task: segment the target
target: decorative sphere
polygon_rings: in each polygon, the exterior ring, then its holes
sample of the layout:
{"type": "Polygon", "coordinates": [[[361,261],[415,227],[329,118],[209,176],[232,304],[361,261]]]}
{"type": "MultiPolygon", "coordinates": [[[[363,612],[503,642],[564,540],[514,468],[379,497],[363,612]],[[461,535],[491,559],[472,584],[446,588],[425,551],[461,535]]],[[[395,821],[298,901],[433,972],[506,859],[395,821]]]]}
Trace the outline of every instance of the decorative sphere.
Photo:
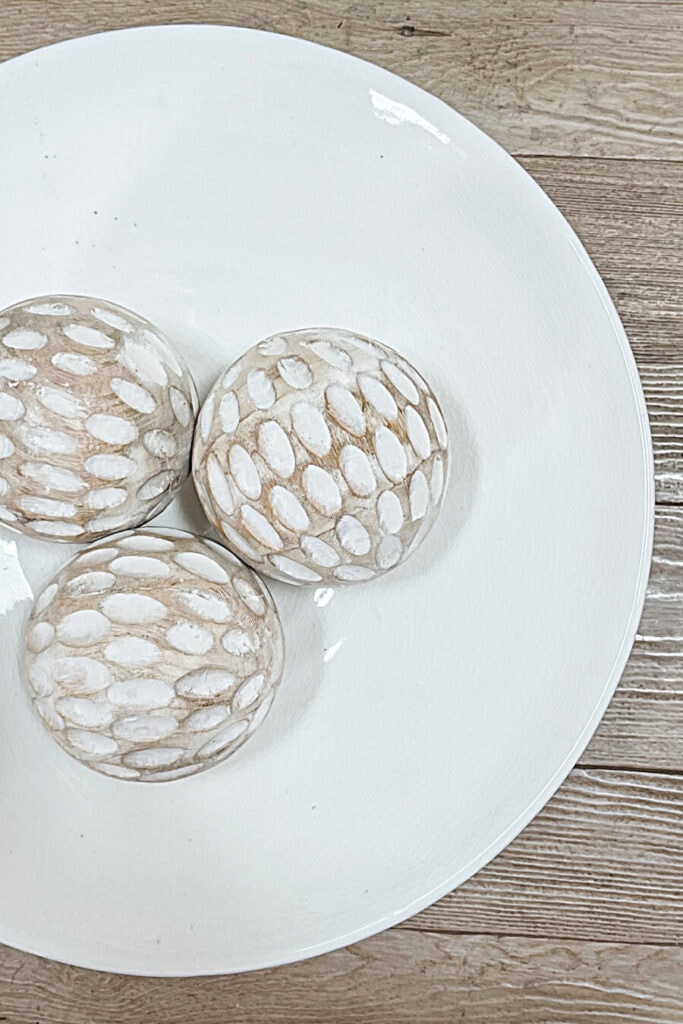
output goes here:
{"type": "Polygon", "coordinates": [[[49,732],[68,753],[94,770],[116,778],[144,781],[165,781],[197,773],[225,759],[251,736],[269,710],[283,671],[284,648],[280,620],[270,594],[255,574],[221,546],[180,531],[153,529],[117,534],[86,548],[65,564],[35,602],[27,627],[26,681],[33,705],[49,732]]]}
{"type": "Polygon", "coordinates": [[[231,549],[259,571],[286,582],[315,585],[366,580],[399,564],[416,548],[433,525],[442,503],[448,471],[448,440],[443,415],[431,388],[407,361],[385,345],[340,329],[312,329],[271,336],[248,351],[218,379],[203,405],[195,433],[192,474],[205,513],[231,549]]]}
{"type": "Polygon", "coordinates": [[[35,537],[55,541],[87,541],[146,522],[168,504],[188,474],[192,435],[198,403],[193,379],[161,333],[141,316],[102,300],[77,296],[51,296],[27,300],[0,312],[0,521],[35,537]]]}

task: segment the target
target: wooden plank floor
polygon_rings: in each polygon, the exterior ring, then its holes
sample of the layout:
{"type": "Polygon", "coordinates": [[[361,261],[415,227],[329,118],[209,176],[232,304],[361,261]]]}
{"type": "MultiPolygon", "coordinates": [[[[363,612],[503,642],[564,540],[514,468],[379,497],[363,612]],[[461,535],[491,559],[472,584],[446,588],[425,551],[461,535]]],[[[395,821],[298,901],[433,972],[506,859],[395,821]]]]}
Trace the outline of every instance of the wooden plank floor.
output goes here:
{"type": "Polygon", "coordinates": [[[145,1021],[149,1024],[277,1024],[321,1021],[374,1024],[391,1021],[543,1024],[683,1022],[683,283],[683,2],[677,0],[445,0],[336,2],[332,0],[157,0],[0,0],[0,60],[61,38],[130,25],[198,21],[245,25],[297,35],[371,59],[439,95],[503,144],[543,186],[577,230],[615,299],[637,359],[650,412],[655,450],[657,511],[653,568],[636,645],[615,697],[578,766],[545,809],[497,859],[457,891],[395,930],[308,963],[237,977],[166,980],[128,978],[78,970],[0,947],[0,1022],[17,1024],[99,1024],[145,1021]]]}

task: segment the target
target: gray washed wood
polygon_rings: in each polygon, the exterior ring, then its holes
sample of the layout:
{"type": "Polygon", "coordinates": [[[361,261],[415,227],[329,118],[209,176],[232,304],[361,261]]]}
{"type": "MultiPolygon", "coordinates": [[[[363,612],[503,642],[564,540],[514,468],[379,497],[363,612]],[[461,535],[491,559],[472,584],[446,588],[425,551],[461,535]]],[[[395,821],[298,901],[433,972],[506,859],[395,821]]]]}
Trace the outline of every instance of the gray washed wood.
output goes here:
{"type": "Polygon", "coordinates": [[[646,598],[634,648],[619,686],[595,735],[581,759],[581,764],[665,769],[683,773],[683,507],[659,507],[656,512],[653,558],[646,598]]]}
{"type": "Polygon", "coordinates": [[[682,944],[683,932],[683,776],[597,770],[575,769],[547,806],[505,851],[465,884],[409,922],[407,927],[443,931],[552,936],[557,938],[682,944]]]}
{"type": "Polygon", "coordinates": [[[683,311],[683,296],[678,286],[683,272],[683,168],[674,161],[613,160],[537,157],[519,157],[519,162],[539,183],[575,228],[604,279],[626,325],[631,345],[637,357],[656,365],[680,365],[683,360],[681,322],[683,311]]]}
{"type": "Polygon", "coordinates": [[[579,235],[605,281],[619,311],[636,358],[649,410],[655,458],[657,500],[683,503],[683,289],[679,286],[683,278],[683,171],[680,164],[668,162],[565,159],[533,157],[520,160],[561,209],[579,235]]]}
{"type": "Polygon", "coordinates": [[[683,649],[683,510],[676,507],[661,507],[656,510],[655,543],[646,600],[637,633],[637,638],[651,643],[679,645],[679,650],[683,649]]]}
{"type": "Polygon", "coordinates": [[[270,971],[222,978],[170,979],[141,979],[86,972],[0,948],[0,1019],[7,1024],[102,1024],[144,1021],[149,1024],[298,1024],[323,1021],[327,1024],[413,1024],[418,1020],[434,1024],[499,1024],[569,1024],[679,1024],[683,1016],[683,994],[678,981],[683,970],[683,949],[646,945],[608,944],[480,935],[447,935],[395,930],[318,959],[270,971]]]}
{"type": "Polygon", "coordinates": [[[416,82],[462,112],[514,153],[682,159],[681,129],[683,104],[683,67],[675,41],[683,32],[683,9],[678,2],[664,3],[562,0],[427,0],[348,3],[333,0],[274,2],[270,0],[160,0],[153,8],[144,0],[70,0],[48,5],[42,0],[4,0],[0,58],[9,57],[36,46],[77,35],[130,25],[196,21],[237,24],[292,34],[344,50],[380,64],[416,82]]]}
{"type": "Polygon", "coordinates": [[[595,734],[580,760],[582,766],[605,766],[678,772],[683,772],[683,652],[681,643],[637,641],[616,692],[595,734]]]}

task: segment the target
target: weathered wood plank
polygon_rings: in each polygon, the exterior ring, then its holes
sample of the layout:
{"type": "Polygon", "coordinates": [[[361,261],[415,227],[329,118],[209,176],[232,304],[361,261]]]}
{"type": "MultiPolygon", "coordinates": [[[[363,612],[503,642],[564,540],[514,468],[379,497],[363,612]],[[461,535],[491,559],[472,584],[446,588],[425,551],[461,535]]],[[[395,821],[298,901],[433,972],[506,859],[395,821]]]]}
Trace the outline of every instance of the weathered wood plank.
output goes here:
{"type": "Polygon", "coordinates": [[[580,764],[630,768],[652,768],[683,772],[683,507],[660,507],[656,512],[654,549],[648,589],[634,649],[616,693],[596,733],[581,760],[580,764]]]}
{"type": "Polygon", "coordinates": [[[683,647],[683,510],[676,507],[662,507],[656,510],[655,529],[655,541],[646,601],[636,637],[653,643],[676,643],[680,651],[683,647]]]}
{"type": "Polygon", "coordinates": [[[578,939],[665,943],[683,943],[683,776],[576,769],[541,813],[506,850],[468,882],[409,922],[410,927],[448,931],[551,936],[578,939]]]}
{"type": "MultiPolygon", "coordinates": [[[[680,353],[676,361],[664,364],[637,357],[638,366],[648,407],[652,437],[653,450],[655,454],[655,477],[656,497],[659,502],[683,503],[683,337],[678,346],[680,353]]],[[[679,327],[683,324],[680,319],[679,327]]]]}
{"type": "Polygon", "coordinates": [[[284,1024],[324,1021],[328,1024],[451,1024],[456,1020],[468,1024],[582,1024],[673,1024],[683,1019],[683,993],[679,983],[683,965],[683,950],[642,945],[602,944],[475,935],[465,936],[392,931],[315,960],[270,971],[231,977],[184,979],[139,979],[81,971],[0,948],[0,1020],[10,1024],[109,1024],[113,1021],[159,1024],[284,1024]]]}
{"type": "Polygon", "coordinates": [[[683,361],[683,298],[680,287],[683,271],[683,168],[674,162],[526,157],[519,160],[566,216],[582,240],[606,283],[624,321],[632,348],[645,367],[650,363],[665,368],[669,365],[680,368],[683,361]]]}
{"type": "Polygon", "coordinates": [[[612,295],[621,316],[636,358],[649,410],[656,467],[656,492],[658,500],[683,503],[683,288],[683,167],[674,163],[537,158],[527,158],[520,161],[558,205],[582,239],[612,295]]]}
{"type": "Polygon", "coordinates": [[[580,760],[582,766],[603,766],[683,772],[683,646],[679,643],[651,643],[637,641],[621,681],[599,727],[580,760]]]}
{"type": "Polygon", "coordinates": [[[344,3],[337,0],[232,0],[161,0],[152,6],[145,0],[57,0],[4,0],[1,13],[0,60],[67,37],[132,25],[197,21],[236,24],[288,33],[345,50],[385,66],[433,92],[474,121],[514,153],[682,159],[683,153],[681,130],[683,103],[683,8],[676,2],[553,0],[427,0],[344,3]]]}

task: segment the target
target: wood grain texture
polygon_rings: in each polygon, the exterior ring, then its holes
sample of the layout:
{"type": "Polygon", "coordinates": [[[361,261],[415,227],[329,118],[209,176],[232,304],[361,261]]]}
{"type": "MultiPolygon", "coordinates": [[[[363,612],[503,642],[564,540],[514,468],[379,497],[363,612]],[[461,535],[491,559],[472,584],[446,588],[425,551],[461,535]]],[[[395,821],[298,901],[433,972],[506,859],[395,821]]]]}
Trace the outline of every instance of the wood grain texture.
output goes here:
{"type": "Polygon", "coordinates": [[[618,766],[627,769],[655,769],[662,771],[683,772],[683,649],[680,641],[674,643],[637,641],[616,692],[595,734],[580,760],[582,766],[618,766]]]}
{"type": "Polygon", "coordinates": [[[683,510],[673,507],[660,507],[656,512],[656,535],[646,599],[637,634],[637,638],[653,644],[676,644],[683,649],[683,510]]]}
{"type": "Polygon", "coordinates": [[[683,776],[576,769],[546,807],[504,852],[461,887],[407,923],[407,927],[464,932],[482,932],[655,943],[683,944],[683,776]]]}
{"type": "Polygon", "coordinates": [[[683,1017],[683,993],[679,982],[683,967],[682,948],[511,938],[429,934],[395,930],[318,959],[270,971],[232,977],[184,979],[139,979],[81,971],[0,948],[0,1020],[8,1024],[111,1024],[117,1022],[156,1024],[256,1024],[370,1024],[427,1022],[431,1024],[588,1024],[679,1024],[683,1017]]]}
{"type": "Polygon", "coordinates": [[[680,164],[661,162],[567,159],[533,157],[520,160],[563,212],[583,242],[612,295],[634,351],[648,405],[655,457],[656,495],[659,501],[683,503],[683,287],[683,168],[680,164]]]}
{"type": "Polygon", "coordinates": [[[306,3],[301,0],[161,0],[153,6],[146,0],[67,0],[3,0],[0,60],[64,38],[120,27],[173,22],[208,22],[234,24],[288,33],[354,53],[409,78],[454,106],[514,153],[680,159],[683,155],[681,132],[683,104],[683,7],[675,0],[657,3],[634,0],[467,0],[423,0],[352,3],[327,0],[306,3]]]}
{"type": "Polygon", "coordinates": [[[581,764],[666,769],[683,773],[683,507],[659,507],[656,513],[653,557],[646,598],[634,648],[619,686],[596,733],[581,760],[581,764]]]}

